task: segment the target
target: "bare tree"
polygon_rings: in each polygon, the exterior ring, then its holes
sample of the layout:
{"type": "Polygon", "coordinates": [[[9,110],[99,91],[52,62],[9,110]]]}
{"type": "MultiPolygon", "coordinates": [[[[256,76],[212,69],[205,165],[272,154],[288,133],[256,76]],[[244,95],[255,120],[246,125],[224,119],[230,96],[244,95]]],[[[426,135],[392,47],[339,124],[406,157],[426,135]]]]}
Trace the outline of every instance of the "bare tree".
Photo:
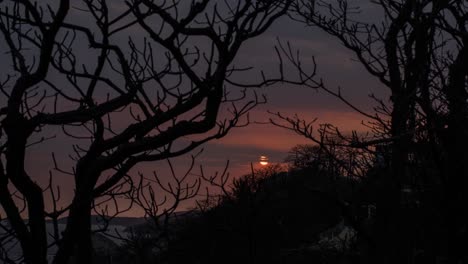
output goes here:
{"type": "Polygon", "coordinates": [[[246,41],[263,34],[275,20],[285,14],[290,6],[291,1],[192,1],[167,1],[135,0],[118,3],[102,0],[38,2],[26,0],[2,1],[0,9],[0,29],[9,60],[7,72],[3,74],[0,87],[2,93],[1,122],[0,203],[10,226],[9,230],[20,243],[23,253],[20,263],[47,263],[48,243],[46,225],[47,217],[55,221],[62,216],[69,216],[63,234],[54,234],[57,250],[53,263],[67,263],[73,255],[79,263],[92,263],[91,215],[98,201],[115,201],[114,197],[119,194],[128,193],[134,183],[128,173],[138,163],[168,159],[188,153],[209,140],[221,138],[234,127],[246,125],[248,111],[265,100],[247,88],[262,86],[285,80],[282,75],[275,79],[264,78],[257,83],[242,83],[235,79],[251,68],[234,66],[233,62],[241,47],[246,41]],[[54,155],[55,169],[50,173],[54,178],[68,174],[74,179],[74,193],[69,205],[56,206],[60,195],[52,180],[46,187],[36,180],[35,172],[25,170],[25,158],[33,144],[45,148],[54,136],[65,137],[73,148],[71,171],[62,167],[54,155]],[[50,212],[47,199],[50,195],[54,207],[50,212]],[[220,109],[225,109],[228,115],[219,116],[220,109]],[[45,196],[45,189],[51,194],[45,196]]]}
{"type": "MultiPolygon", "coordinates": [[[[344,148],[355,148],[372,152],[376,146],[383,144],[390,146],[390,159],[385,173],[377,211],[378,222],[380,230],[375,262],[384,263],[407,263],[415,258],[415,252],[422,251],[426,258],[433,261],[437,254],[447,256],[451,263],[464,263],[466,259],[467,234],[466,230],[467,210],[463,209],[466,199],[468,170],[467,161],[468,133],[466,124],[468,116],[467,69],[464,65],[468,62],[466,43],[467,39],[468,7],[465,1],[433,1],[429,0],[405,1],[380,0],[362,4],[377,6],[383,16],[379,21],[362,20],[359,16],[364,12],[351,1],[344,0],[330,1],[318,1],[299,0],[294,3],[293,19],[322,30],[334,37],[346,48],[350,50],[371,76],[376,77],[391,94],[390,100],[376,99],[377,106],[372,113],[366,112],[343,97],[339,89],[335,91],[324,86],[320,87],[368,119],[371,139],[356,135],[345,135],[333,127],[325,132],[322,125],[315,134],[314,122],[307,122],[298,117],[291,118],[275,114],[286,123],[278,124],[296,131],[325,147],[337,147],[336,141],[332,144],[324,144],[323,138],[341,138],[340,146],[344,148]],[[424,205],[435,209],[438,214],[444,215],[444,226],[438,228],[446,230],[447,235],[424,245],[414,232],[418,227],[402,200],[410,185],[415,182],[440,190],[443,194],[437,197],[435,202],[424,205]]],[[[431,234],[431,230],[424,230],[425,235],[431,234]]]]}

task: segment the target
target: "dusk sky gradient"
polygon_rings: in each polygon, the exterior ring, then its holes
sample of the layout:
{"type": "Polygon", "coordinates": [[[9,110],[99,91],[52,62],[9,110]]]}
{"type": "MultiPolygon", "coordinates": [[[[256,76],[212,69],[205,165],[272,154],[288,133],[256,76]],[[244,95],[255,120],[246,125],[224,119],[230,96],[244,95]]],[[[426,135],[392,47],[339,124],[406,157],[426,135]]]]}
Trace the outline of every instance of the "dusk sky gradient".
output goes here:
{"type": "MultiPolygon", "coordinates": [[[[277,112],[291,116],[295,114],[306,120],[317,119],[316,123],[333,123],[345,132],[353,130],[364,132],[367,128],[360,124],[366,119],[335,98],[323,92],[304,87],[299,87],[287,84],[278,84],[272,87],[258,89],[257,93],[266,95],[268,102],[254,109],[250,115],[252,124],[247,127],[233,129],[227,136],[219,140],[209,142],[203,146],[204,151],[197,159],[197,166],[202,165],[206,173],[213,173],[223,169],[227,161],[230,161],[229,172],[234,178],[249,172],[251,162],[258,166],[258,159],[260,155],[268,156],[271,163],[282,163],[289,149],[298,144],[312,143],[310,141],[292,132],[266,123],[272,116],[266,111],[277,112]]],[[[276,22],[266,33],[250,41],[241,49],[236,60],[239,64],[253,66],[254,70],[246,75],[245,79],[258,78],[262,69],[270,78],[278,74],[278,59],[273,49],[279,41],[285,45],[288,41],[294,49],[300,50],[303,68],[312,70],[314,56],[317,66],[317,78],[321,78],[328,89],[336,89],[340,86],[343,94],[351,102],[365,111],[372,109],[374,102],[367,96],[372,93],[385,100],[389,98],[381,84],[366,73],[364,68],[356,61],[351,53],[342,47],[339,42],[316,29],[306,27],[285,17],[276,22]]],[[[71,152],[71,145],[68,139],[57,137],[49,140],[44,146],[40,144],[29,150],[27,158],[27,170],[34,171],[41,181],[46,180],[53,165],[51,153],[55,153],[58,162],[65,168],[71,166],[68,156],[71,152]]],[[[155,170],[160,176],[168,173],[167,166],[160,162],[139,164],[132,172],[150,173],[155,170]]],[[[67,175],[56,180],[56,184],[63,185],[62,196],[71,198],[73,190],[70,183],[73,179],[67,175]]],[[[175,169],[181,173],[186,169],[188,157],[174,158],[175,169]]],[[[362,18],[371,19],[376,16],[375,9],[371,6],[365,5],[362,9],[362,18]]],[[[10,65],[2,62],[0,70],[5,71],[10,65]]],[[[289,71],[284,75],[295,77],[295,72],[289,71]]],[[[83,18],[76,15],[72,18],[80,22],[83,18]]],[[[119,10],[119,5],[111,7],[119,10]]],[[[135,32],[136,37],[141,32],[135,32]]],[[[199,172],[198,168],[193,172],[199,172]]]]}

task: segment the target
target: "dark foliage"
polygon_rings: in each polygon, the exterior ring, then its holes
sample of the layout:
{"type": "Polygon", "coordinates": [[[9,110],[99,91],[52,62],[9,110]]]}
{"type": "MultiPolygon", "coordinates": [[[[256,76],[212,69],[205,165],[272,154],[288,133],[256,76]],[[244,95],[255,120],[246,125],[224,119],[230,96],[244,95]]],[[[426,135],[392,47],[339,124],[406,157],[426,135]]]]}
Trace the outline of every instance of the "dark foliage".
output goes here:
{"type": "Polygon", "coordinates": [[[289,172],[277,172],[264,177],[256,177],[257,173],[244,176],[236,180],[229,196],[224,197],[221,203],[207,211],[190,223],[177,234],[177,239],[169,245],[169,249],[165,256],[169,263],[219,263],[301,263],[305,261],[320,260],[324,255],[309,248],[318,241],[320,233],[338,223],[342,218],[341,207],[333,200],[328,197],[336,184],[326,172],[311,168],[304,168],[289,172]]]}
{"type": "MultiPolygon", "coordinates": [[[[465,208],[468,191],[468,81],[468,6],[466,1],[397,0],[360,1],[342,0],[297,0],[293,6],[292,18],[305,25],[325,32],[348,50],[368,74],[380,82],[378,94],[390,94],[388,98],[370,94],[375,103],[373,108],[354,104],[341,92],[342,88],[333,89],[324,84],[320,88],[363,116],[370,133],[343,133],[334,125],[309,122],[298,117],[286,117],[278,113],[273,123],[297,132],[318,144],[327,152],[332,153],[337,149],[345,152],[351,149],[361,153],[358,164],[367,157],[379,156],[380,168],[371,172],[373,176],[367,181],[375,186],[376,218],[373,232],[367,236],[364,231],[359,234],[368,237],[371,258],[366,263],[451,263],[456,264],[468,262],[468,212],[465,208]],[[371,9],[378,16],[366,16],[371,9]]],[[[359,177],[365,176],[371,168],[354,165],[348,171],[359,177]]],[[[346,168],[346,163],[339,166],[346,168]]]]}

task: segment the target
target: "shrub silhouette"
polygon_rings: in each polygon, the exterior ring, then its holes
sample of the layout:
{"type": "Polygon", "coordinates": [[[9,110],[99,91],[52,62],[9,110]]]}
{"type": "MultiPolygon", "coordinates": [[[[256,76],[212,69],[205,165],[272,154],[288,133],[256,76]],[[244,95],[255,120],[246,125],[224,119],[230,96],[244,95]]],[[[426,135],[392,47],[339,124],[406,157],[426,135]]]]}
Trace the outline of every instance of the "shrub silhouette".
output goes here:
{"type": "Polygon", "coordinates": [[[166,254],[166,260],[170,263],[216,263],[220,262],[227,263],[288,263],[294,259],[295,263],[319,257],[312,252],[306,253],[300,249],[316,242],[320,232],[338,223],[341,219],[340,210],[336,203],[310,191],[310,187],[325,190],[330,187],[331,182],[325,173],[320,173],[316,170],[301,169],[290,173],[277,171],[264,177],[255,178],[255,175],[246,175],[234,181],[232,191],[229,196],[224,197],[223,202],[207,211],[187,225],[176,235],[177,239],[169,244],[169,250],[166,254]]]}

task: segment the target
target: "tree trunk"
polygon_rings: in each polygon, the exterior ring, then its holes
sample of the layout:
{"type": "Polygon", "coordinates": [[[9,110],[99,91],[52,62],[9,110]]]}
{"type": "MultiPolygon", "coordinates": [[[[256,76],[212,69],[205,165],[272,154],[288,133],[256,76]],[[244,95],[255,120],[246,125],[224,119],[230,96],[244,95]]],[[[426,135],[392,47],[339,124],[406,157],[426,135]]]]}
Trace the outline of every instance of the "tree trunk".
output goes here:
{"type": "Polygon", "coordinates": [[[68,217],[66,230],[64,232],[58,251],[53,263],[56,264],[68,264],[73,257],[75,263],[93,263],[93,250],[91,236],[91,200],[89,194],[83,194],[81,195],[77,194],[74,200],[68,217]]]}
{"type": "Polygon", "coordinates": [[[32,132],[27,119],[20,114],[12,111],[2,122],[3,128],[8,136],[8,141],[5,154],[6,162],[6,175],[2,171],[2,190],[3,194],[0,198],[3,206],[12,225],[16,233],[23,252],[25,263],[43,264],[47,264],[47,247],[48,249],[44,209],[44,201],[42,189],[28,176],[25,170],[25,152],[28,138],[32,132]],[[29,228],[26,227],[21,216],[9,191],[8,185],[8,181],[11,181],[16,189],[23,195],[27,203],[28,220],[27,224],[29,228]]]}
{"type": "Polygon", "coordinates": [[[447,209],[446,222],[448,226],[448,247],[449,263],[454,264],[467,263],[468,241],[468,215],[466,205],[468,198],[468,138],[468,95],[466,89],[466,80],[468,73],[466,66],[468,59],[468,47],[464,46],[456,59],[450,69],[450,83],[446,91],[447,95],[449,112],[448,121],[448,134],[446,148],[447,152],[446,187],[446,197],[447,209]]]}
{"type": "Polygon", "coordinates": [[[408,132],[408,121],[410,117],[410,100],[409,95],[403,88],[395,88],[392,94],[393,106],[391,130],[391,135],[394,139],[391,148],[391,157],[389,170],[384,175],[383,187],[377,208],[377,227],[379,231],[378,236],[379,241],[378,245],[378,254],[379,258],[376,263],[386,263],[390,264],[397,263],[406,264],[409,258],[408,245],[408,224],[405,218],[406,211],[402,207],[401,201],[402,193],[402,186],[408,181],[407,164],[408,160],[409,146],[411,142],[411,137],[408,132]]]}

